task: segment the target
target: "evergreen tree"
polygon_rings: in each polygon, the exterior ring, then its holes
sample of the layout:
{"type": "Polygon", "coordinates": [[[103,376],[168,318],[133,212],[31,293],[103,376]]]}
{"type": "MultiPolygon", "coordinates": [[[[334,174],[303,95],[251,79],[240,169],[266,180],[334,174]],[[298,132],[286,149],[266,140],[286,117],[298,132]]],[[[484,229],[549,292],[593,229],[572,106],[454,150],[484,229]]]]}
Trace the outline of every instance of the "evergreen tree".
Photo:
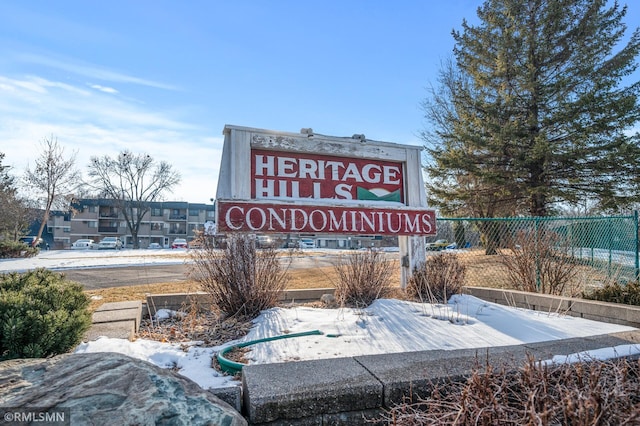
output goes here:
{"type": "Polygon", "coordinates": [[[18,196],[14,177],[9,174],[10,167],[2,164],[5,154],[0,152],[0,239],[17,240],[28,227],[32,216],[26,202],[18,196]]]}
{"type": "Polygon", "coordinates": [[[534,216],[546,216],[557,202],[576,203],[586,198],[598,200],[604,208],[615,208],[640,199],[640,134],[629,131],[640,119],[640,82],[634,80],[628,86],[623,84],[637,68],[636,58],[640,50],[640,29],[635,29],[624,44],[626,8],[616,2],[609,7],[606,0],[488,0],[478,9],[479,25],[473,26],[463,20],[462,31],[454,31],[454,61],[443,64],[437,86],[432,88],[423,106],[431,128],[423,133],[430,159],[427,165],[430,201],[444,212],[488,217],[528,213],[534,216]]]}

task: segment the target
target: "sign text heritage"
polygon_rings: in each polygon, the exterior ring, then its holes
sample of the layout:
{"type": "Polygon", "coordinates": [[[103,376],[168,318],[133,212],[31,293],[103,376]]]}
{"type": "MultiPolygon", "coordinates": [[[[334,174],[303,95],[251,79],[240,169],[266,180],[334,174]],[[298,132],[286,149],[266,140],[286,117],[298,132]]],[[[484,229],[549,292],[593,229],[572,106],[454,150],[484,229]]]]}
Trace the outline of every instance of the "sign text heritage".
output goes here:
{"type": "Polygon", "coordinates": [[[251,195],[253,199],[314,199],[388,201],[403,203],[404,199],[404,174],[402,162],[348,158],[302,153],[271,151],[251,149],[251,195]]]}

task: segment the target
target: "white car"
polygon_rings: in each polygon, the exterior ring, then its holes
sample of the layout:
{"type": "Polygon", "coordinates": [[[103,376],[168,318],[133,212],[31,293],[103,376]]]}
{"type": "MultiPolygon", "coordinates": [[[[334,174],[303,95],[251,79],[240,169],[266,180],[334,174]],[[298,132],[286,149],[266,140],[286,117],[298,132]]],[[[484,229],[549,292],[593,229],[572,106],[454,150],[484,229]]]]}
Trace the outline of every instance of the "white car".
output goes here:
{"type": "Polygon", "coordinates": [[[162,249],[162,246],[158,243],[150,243],[148,247],[148,249],[162,249]]]}
{"type": "Polygon", "coordinates": [[[78,250],[84,250],[93,248],[94,244],[94,240],[92,239],[78,239],[71,245],[71,249],[78,250]]]}
{"type": "Polygon", "coordinates": [[[299,248],[304,249],[311,249],[315,248],[315,243],[313,239],[300,239],[299,242],[299,248]]]}
{"type": "Polygon", "coordinates": [[[122,241],[117,237],[104,237],[99,243],[97,247],[99,249],[114,249],[118,250],[122,248],[122,241]]]}

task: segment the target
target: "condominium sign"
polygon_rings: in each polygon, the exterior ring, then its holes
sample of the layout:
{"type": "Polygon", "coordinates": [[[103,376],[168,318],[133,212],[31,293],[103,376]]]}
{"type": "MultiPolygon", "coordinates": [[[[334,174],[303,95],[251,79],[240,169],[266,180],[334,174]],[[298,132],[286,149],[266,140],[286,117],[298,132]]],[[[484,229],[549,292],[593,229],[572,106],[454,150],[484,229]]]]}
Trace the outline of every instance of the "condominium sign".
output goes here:
{"type": "Polygon", "coordinates": [[[220,223],[225,231],[234,231],[264,233],[285,233],[292,232],[301,233],[379,235],[431,235],[435,233],[435,217],[432,211],[426,211],[422,209],[395,209],[355,207],[290,205],[228,201],[220,201],[217,206],[220,223]]]}
{"type": "Polygon", "coordinates": [[[419,147],[366,140],[362,134],[349,137],[333,137],[313,134],[309,128],[299,134],[278,132],[234,126],[225,126],[225,139],[216,198],[217,232],[342,234],[420,236],[436,234],[435,212],[427,209],[421,172],[419,147]]]}

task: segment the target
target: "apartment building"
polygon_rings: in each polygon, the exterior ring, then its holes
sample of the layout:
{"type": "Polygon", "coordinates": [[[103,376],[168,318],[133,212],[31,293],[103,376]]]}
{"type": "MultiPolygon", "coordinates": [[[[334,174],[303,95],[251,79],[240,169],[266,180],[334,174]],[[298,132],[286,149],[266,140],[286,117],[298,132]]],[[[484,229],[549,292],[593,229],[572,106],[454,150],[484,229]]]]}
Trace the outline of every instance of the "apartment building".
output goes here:
{"type": "MultiPolygon", "coordinates": [[[[124,243],[125,247],[133,247],[133,241],[122,212],[114,201],[109,199],[79,199],[74,202],[70,212],[59,212],[52,214],[47,223],[47,232],[52,235],[54,249],[60,249],[69,248],[76,239],[89,238],[98,241],[107,236],[118,236],[124,243]]],[[[157,243],[164,247],[168,247],[175,238],[184,238],[189,241],[194,238],[197,230],[201,231],[213,224],[215,220],[214,204],[206,204],[182,202],[151,202],[149,211],[143,217],[138,234],[139,246],[143,248],[147,247],[152,243],[157,243]]]]}

